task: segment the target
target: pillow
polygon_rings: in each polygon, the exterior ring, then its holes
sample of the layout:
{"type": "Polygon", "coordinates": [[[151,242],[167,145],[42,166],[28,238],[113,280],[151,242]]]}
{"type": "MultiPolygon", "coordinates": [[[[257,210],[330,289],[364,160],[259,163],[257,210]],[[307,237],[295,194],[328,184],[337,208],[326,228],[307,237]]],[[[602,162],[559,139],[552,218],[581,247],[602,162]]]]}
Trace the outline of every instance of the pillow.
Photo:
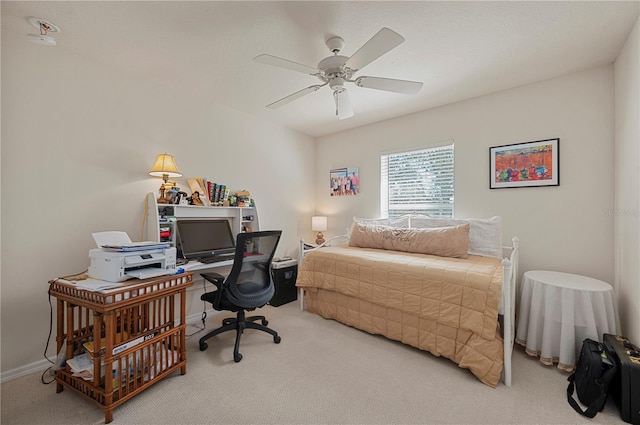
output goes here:
{"type": "Polygon", "coordinates": [[[375,225],[383,225],[392,227],[409,228],[410,216],[411,215],[407,214],[399,217],[391,218],[378,218],[370,219],[362,218],[354,216],[352,222],[352,226],[347,229],[347,237],[351,237],[350,236],[354,224],[375,225]]]}
{"type": "Polygon", "coordinates": [[[384,218],[366,219],[353,216],[353,223],[365,224],[376,225],[383,225],[392,227],[396,227],[409,228],[410,216],[407,214],[402,216],[393,218],[384,218]]]}
{"type": "Polygon", "coordinates": [[[467,258],[468,254],[469,233],[470,225],[466,224],[450,227],[416,229],[418,228],[400,228],[374,224],[364,224],[354,223],[352,227],[348,246],[383,249],[435,255],[446,257],[467,258]]]}
{"type": "Polygon", "coordinates": [[[500,258],[503,258],[502,247],[501,216],[496,216],[486,219],[472,219],[434,218],[424,215],[417,215],[415,214],[410,216],[410,228],[429,228],[460,225],[465,223],[470,224],[469,239],[469,254],[500,258]]]}

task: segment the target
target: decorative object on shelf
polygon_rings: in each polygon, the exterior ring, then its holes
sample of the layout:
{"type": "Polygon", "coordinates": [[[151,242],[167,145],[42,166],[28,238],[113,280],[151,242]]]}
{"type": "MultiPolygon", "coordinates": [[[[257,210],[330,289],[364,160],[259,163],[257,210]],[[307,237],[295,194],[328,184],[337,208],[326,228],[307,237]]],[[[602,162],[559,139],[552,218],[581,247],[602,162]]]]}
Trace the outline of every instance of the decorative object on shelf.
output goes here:
{"type": "Polygon", "coordinates": [[[193,192],[192,196],[188,198],[189,202],[190,205],[203,206],[204,206],[202,200],[198,191],[194,191],[196,192],[193,192]]]}
{"type": "Polygon", "coordinates": [[[238,207],[249,207],[253,205],[252,199],[250,197],[250,191],[246,190],[241,190],[243,191],[238,191],[236,194],[236,203],[238,207]]]}
{"type": "Polygon", "coordinates": [[[169,177],[181,177],[182,173],[178,169],[173,156],[165,153],[163,154],[158,154],[156,161],[148,175],[158,177],[162,177],[163,183],[159,188],[160,195],[157,200],[158,203],[172,203],[168,195],[167,191],[173,189],[179,190],[177,187],[175,182],[168,182],[169,177]]]}
{"type": "Polygon", "coordinates": [[[315,242],[319,245],[325,242],[323,233],[322,232],[327,230],[327,216],[312,216],[312,230],[318,232],[317,237],[315,242]]]}
{"type": "Polygon", "coordinates": [[[501,146],[490,147],[490,188],[510,188],[540,186],[559,186],[559,138],[501,146]]]}
{"type": "Polygon", "coordinates": [[[343,168],[339,169],[334,169],[330,171],[330,196],[357,195],[359,191],[359,177],[358,168],[343,168]]]}
{"type": "Polygon", "coordinates": [[[187,183],[189,187],[192,192],[192,200],[196,192],[198,192],[198,196],[196,197],[200,203],[189,202],[193,205],[208,206],[212,205],[209,199],[208,195],[208,191],[205,189],[207,185],[205,182],[206,179],[201,177],[196,177],[187,179],[187,183]]]}

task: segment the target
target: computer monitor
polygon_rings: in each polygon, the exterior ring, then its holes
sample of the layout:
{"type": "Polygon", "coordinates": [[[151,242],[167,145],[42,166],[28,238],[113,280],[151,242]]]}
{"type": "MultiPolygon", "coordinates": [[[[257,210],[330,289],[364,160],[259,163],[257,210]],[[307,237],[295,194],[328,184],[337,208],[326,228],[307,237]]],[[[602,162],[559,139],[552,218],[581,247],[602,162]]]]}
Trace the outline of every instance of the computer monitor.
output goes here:
{"type": "Polygon", "coordinates": [[[229,221],[225,219],[195,219],[193,220],[179,220],[176,222],[177,230],[177,244],[181,257],[190,260],[201,259],[209,257],[224,255],[229,255],[235,253],[235,239],[229,221]]]}

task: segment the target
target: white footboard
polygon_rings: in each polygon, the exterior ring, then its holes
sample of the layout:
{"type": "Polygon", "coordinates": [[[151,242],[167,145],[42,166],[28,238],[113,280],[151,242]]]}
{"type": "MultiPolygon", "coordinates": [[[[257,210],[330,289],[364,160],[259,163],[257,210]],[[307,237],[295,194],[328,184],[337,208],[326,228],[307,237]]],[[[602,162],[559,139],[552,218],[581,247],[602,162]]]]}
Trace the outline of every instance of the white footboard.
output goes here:
{"type": "Polygon", "coordinates": [[[509,255],[502,260],[503,270],[503,287],[500,312],[503,316],[503,332],[504,354],[503,381],[506,386],[511,386],[512,370],[512,355],[515,336],[515,315],[517,284],[518,268],[518,249],[519,239],[516,237],[512,237],[512,247],[504,247],[502,252],[506,251],[509,255]]]}

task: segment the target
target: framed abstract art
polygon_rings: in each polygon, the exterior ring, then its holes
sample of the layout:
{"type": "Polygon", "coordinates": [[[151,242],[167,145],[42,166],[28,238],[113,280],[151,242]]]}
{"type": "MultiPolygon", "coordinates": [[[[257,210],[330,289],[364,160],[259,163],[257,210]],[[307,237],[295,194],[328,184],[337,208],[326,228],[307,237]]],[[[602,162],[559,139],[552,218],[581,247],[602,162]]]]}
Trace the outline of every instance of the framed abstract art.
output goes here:
{"type": "Polygon", "coordinates": [[[490,147],[490,189],[544,186],[559,186],[559,138],[507,145],[490,147]]]}

